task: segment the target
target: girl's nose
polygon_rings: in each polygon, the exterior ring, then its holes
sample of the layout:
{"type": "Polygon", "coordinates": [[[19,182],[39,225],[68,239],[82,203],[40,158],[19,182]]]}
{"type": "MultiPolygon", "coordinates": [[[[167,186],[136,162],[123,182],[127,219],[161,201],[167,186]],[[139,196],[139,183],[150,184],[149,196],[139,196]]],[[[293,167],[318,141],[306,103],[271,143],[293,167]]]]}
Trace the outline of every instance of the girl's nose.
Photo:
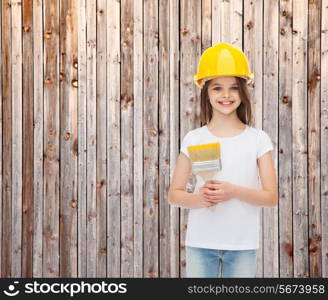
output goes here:
{"type": "Polygon", "coordinates": [[[231,95],[230,94],[229,90],[224,90],[223,92],[223,96],[226,98],[227,98],[231,95]]]}

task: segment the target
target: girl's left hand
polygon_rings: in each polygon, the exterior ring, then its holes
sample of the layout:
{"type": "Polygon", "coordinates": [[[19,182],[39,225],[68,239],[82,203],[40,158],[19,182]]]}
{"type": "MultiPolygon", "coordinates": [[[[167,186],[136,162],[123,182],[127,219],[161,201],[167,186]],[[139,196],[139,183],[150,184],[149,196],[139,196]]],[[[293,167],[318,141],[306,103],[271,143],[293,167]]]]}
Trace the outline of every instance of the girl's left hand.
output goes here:
{"type": "Polygon", "coordinates": [[[202,193],[206,199],[210,200],[212,202],[217,203],[229,200],[232,198],[234,198],[235,194],[236,185],[226,182],[214,180],[209,180],[201,187],[202,193]]]}

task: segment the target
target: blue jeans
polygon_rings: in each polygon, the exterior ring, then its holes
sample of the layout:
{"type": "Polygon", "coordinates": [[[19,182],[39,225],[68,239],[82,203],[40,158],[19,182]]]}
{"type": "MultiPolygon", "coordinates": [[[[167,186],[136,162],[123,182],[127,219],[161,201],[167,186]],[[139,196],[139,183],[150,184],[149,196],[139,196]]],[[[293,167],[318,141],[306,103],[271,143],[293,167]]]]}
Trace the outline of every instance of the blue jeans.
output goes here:
{"type": "Polygon", "coordinates": [[[186,274],[188,278],[216,278],[220,277],[227,278],[251,278],[256,276],[256,249],[248,250],[220,250],[201,248],[190,247],[186,246],[186,274]]]}

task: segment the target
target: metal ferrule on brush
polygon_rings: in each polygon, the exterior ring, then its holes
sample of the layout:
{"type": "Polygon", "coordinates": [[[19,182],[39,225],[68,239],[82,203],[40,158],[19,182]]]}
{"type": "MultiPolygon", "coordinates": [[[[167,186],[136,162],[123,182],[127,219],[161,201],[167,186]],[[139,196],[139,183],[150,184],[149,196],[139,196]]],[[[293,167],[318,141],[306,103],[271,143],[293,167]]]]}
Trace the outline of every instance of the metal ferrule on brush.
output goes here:
{"type": "Polygon", "coordinates": [[[196,173],[199,172],[211,171],[216,169],[221,170],[222,168],[221,160],[220,159],[218,160],[214,160],[198,162],[193,162],[192,165],[192,172],[196,173]]]}

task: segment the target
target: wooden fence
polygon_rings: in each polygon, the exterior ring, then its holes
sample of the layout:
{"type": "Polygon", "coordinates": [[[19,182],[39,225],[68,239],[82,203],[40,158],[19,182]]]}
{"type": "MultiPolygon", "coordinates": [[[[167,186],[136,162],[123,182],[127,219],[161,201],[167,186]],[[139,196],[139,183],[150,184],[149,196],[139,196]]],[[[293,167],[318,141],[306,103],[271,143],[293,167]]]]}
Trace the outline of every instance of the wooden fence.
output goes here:
{"type": "Polygon", "coordinates": [[[244,50],[256,75],[251,91],[255,127],[265,129],[275,145],[274,156],[279,178],[279,207],[262,209],[261,246],[258,257],[258,277],[328,277],[328,0],[180,0],[60,0],[2,0],[0,17],[1,29],[0,47],[1,51],[0,154],[1,277],[183,277],[185,273],[184,241],[188,211],[168,206],[167,193],[178,154],[181,138],[190,130],[199,126],[200,94],[192,79],[201,53],[208,47],[221,41],[233,43],[244,50]]]}

